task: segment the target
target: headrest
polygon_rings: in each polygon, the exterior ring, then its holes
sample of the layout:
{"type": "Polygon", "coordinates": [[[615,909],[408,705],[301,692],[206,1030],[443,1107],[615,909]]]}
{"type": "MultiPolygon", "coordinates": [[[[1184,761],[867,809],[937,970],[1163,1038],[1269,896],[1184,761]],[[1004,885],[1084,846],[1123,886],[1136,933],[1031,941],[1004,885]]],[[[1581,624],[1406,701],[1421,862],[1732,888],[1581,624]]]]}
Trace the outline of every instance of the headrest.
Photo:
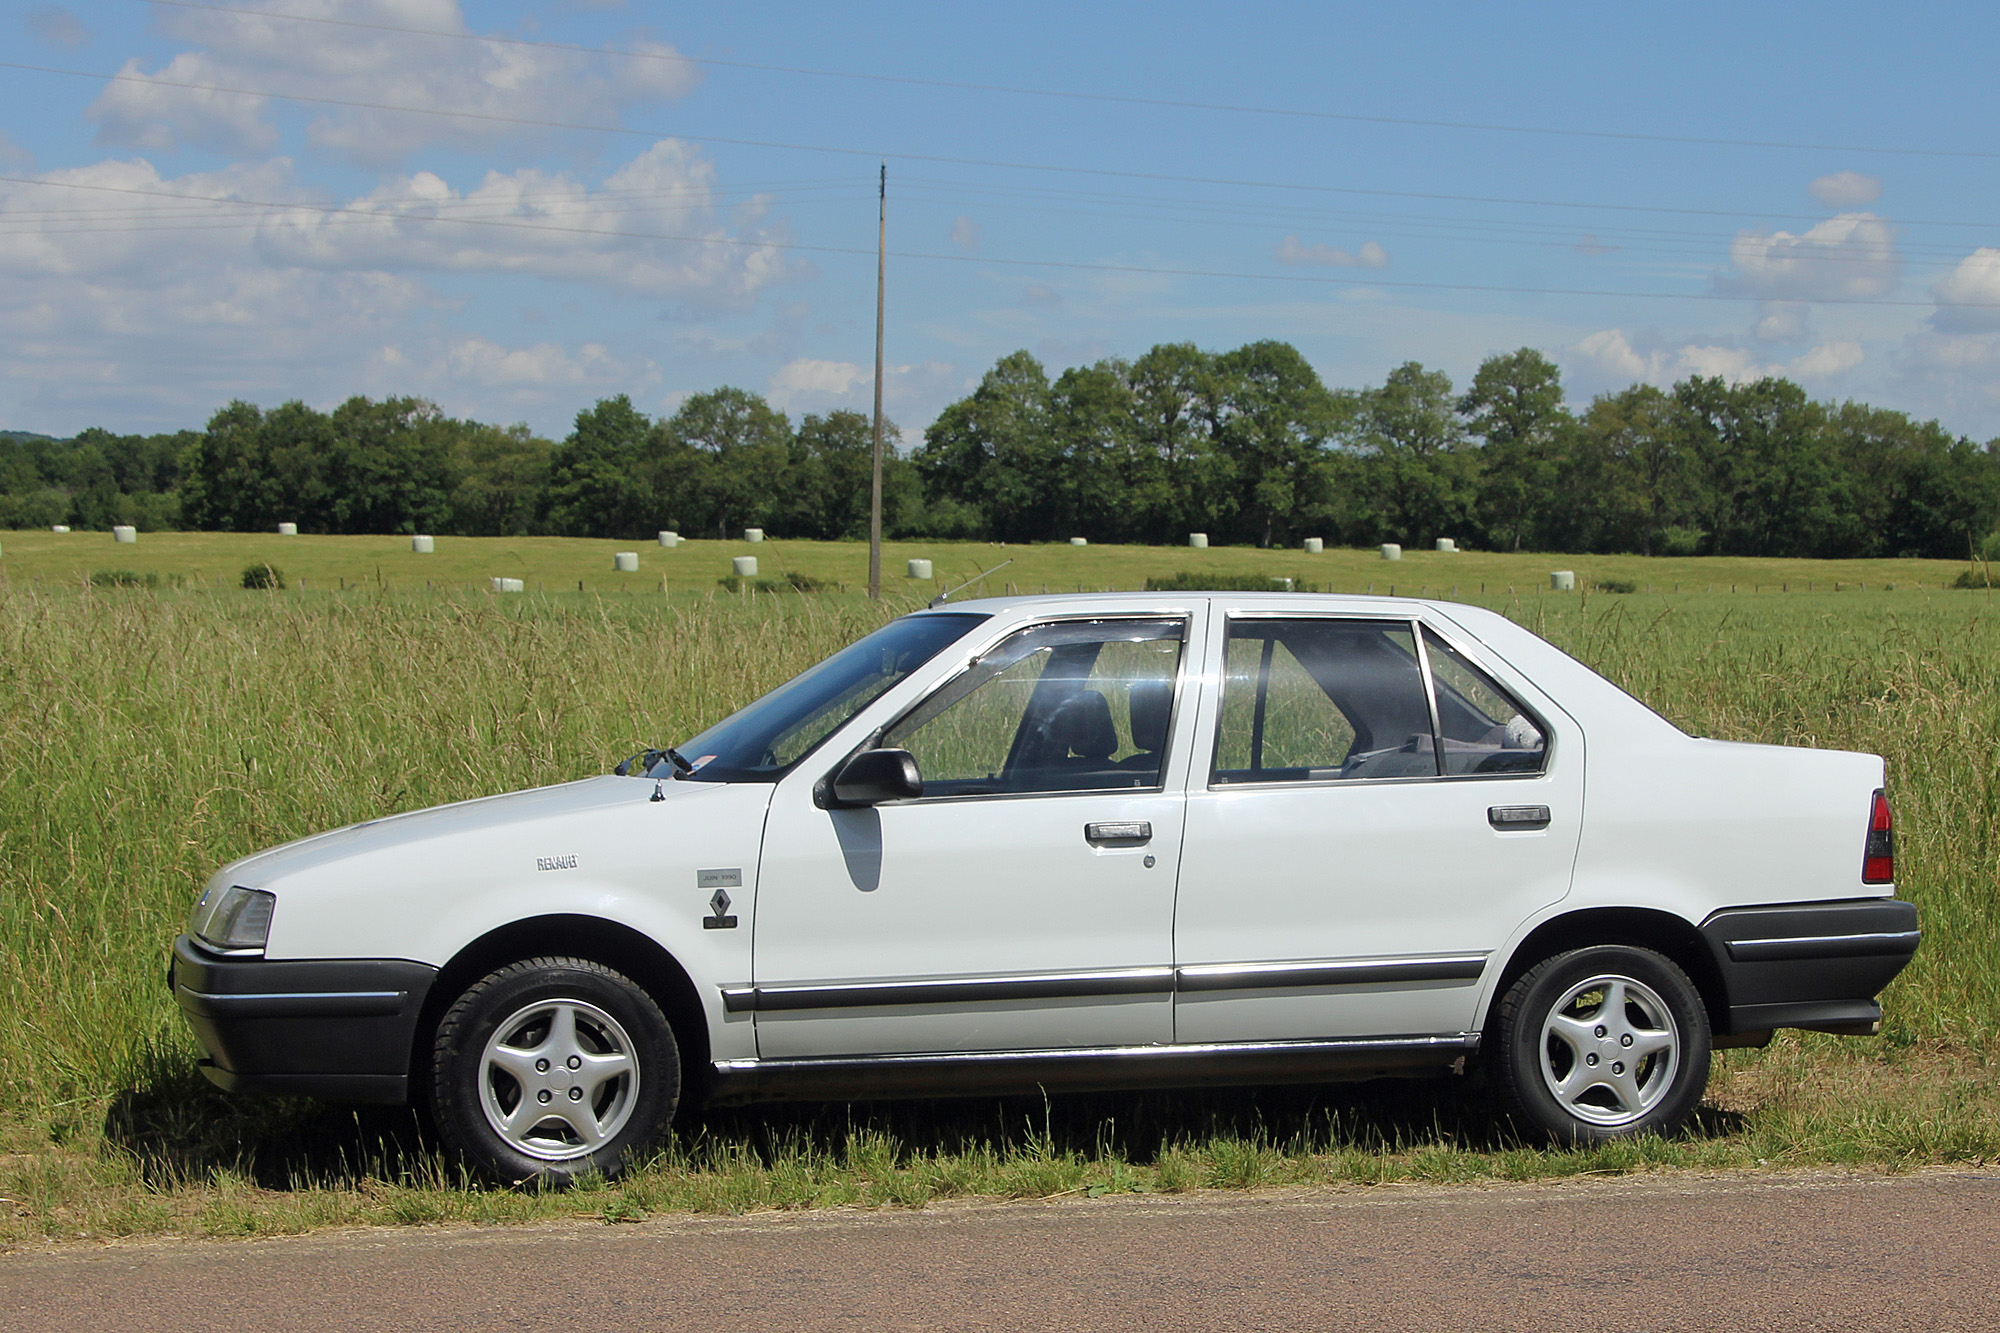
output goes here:
{"type": "Polygon", "coordinates": [[[1119,745],[1109,703],[1101,692],[1094,690],[1079,690],[1059,703],[1050,719],[1049,730],[1058,757],[1075,756],[1092,760],[1107,760],[1119,745]]]}
{"type": "Polygon", "coordinates": [[[1166,742],[1173,695],[1173,682],[1169,679],[1140,679],[1131,682],[1129,688],[1130,732],[1134,749],[1145,752],[1156,752],[1164,748],[1166,742]]]}

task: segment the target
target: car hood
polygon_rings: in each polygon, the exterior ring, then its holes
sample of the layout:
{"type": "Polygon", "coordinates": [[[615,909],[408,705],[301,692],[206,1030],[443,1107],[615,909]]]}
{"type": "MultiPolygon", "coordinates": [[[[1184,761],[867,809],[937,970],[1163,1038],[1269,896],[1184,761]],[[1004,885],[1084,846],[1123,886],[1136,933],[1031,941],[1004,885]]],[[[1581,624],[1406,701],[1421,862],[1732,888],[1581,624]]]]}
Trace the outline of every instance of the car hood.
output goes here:
{"type": "Polygon", "coordinates": [[[299,878],[338,862],[343,863],[423,843],[435,846],[442,838],[457,841],[503,834],[510,842],[532,837],[535,829],[656,798],[688,803],[722,790],[719,784],[675,782],[605,775],[558,785],[508,793],[383,817],[300,839],[244,857],[221,868],[211,880],[253,888],[273,887],[277,881],[299,878]]]}

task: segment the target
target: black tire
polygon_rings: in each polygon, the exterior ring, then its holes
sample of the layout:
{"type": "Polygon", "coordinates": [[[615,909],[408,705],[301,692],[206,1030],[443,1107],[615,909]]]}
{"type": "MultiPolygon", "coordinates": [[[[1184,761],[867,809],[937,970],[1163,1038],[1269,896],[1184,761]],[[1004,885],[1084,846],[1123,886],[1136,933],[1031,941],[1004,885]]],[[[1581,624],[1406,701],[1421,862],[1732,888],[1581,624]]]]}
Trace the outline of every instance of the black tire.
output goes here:
{"type": "Polygon", "coordinates": [[[1693,1113],[1707,1085],[1711,1052],[1710,1022],[1698,991],[1677,964],[1657,953],[1640,947],[1604,945],[1567,952],[1541,962],[1518,979],[1498,1005],[1495,1062],[1501,1092],[1521,1119],[1562,1144],[1585,1145],[1645,1134],[1671,1135],[1693,1113]]]}
{"type": "Polygon", "coordinates": [[[659,1141],[674,1113],[681,1091],[680,1056],[672,1028],[649,993],[621,974],[591,960],[544,956],[504,966],[468,988],[445,1013],[434,1040],[429,1102],[438,1130],[475,1170],[500,1182],[565,1185],[590,1172],[613,1176],[659,1141]]]}

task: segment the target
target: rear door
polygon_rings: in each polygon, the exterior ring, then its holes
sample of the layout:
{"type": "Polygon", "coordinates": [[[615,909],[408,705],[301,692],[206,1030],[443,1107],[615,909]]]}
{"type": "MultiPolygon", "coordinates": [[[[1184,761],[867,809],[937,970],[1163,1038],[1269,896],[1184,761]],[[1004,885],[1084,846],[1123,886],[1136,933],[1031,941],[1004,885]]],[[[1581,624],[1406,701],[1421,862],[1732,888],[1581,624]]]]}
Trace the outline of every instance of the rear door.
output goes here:
{"type": "Polygon", "coordinates": [[[1176,923],[1176,1039],[1183,1042],[1450,1035],[1472,1027],[1478,980],[1522,919],[1567,893],[1580,827],[1583,784],[1583,736],[1544,697],[1451,638],[1410,618],[1235,614],[1215,637],[1206,674],[1220,686],[1190,792],[1176,923]]]}

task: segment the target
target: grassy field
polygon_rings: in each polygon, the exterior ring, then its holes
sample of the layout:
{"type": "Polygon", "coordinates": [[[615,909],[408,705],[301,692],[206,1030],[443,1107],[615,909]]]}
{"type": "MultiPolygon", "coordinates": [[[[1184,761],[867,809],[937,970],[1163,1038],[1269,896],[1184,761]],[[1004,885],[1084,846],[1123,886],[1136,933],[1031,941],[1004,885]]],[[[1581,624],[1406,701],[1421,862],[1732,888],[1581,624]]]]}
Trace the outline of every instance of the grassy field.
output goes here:
{"type": "MultiPolygon", "coordinates": [[[[1685,566],[1705,591],[1634,596],[1476,595],[1573,651],[1692,731],[1720,737],[1856,748],[1886,754],[1897,805],[1903,890],[1923,911],[1927,945],[1888,993],[1889,1028],[1878,1042],[1785,1034],[1769,1051],[1726,1054],[1698,1128],[1681,1139],[1567,1154],[1521,1145],[1466,1083],[716,1112],[688,1123],[661,1159],[622,1182],[555,1197],[466,1187],[403,1114],[338,1112],[307,1103],[233,1103],[208,1092],[161,978],[165,950],[203,876],[228,858],[293,836],[401,809],[596,773],[643,744],[680,739],[874,625],[888,612],[853,594],[737,598],[695,578],[670,595],[428,593],[400,573],[322,597],[319,572],[390,558],[389,539],[295,539],[282,565],[308,577],[307,595],[218,588],[89,589],[74,578],[95,568],[238,571],[265,538],[155,537],[116,549],[104,534],[0,535],[0,1000],[0,1245],[130,1233],[247,1234],[339,1223],[522,1219],[583,1213],[613,1222],[661,1209],[920,1204],[945,1197],[1532,1176],[1663,1167],[1845,1162],[1893,1166],[2000,1156],[2000,1101],[1991,1082],[2000,1044],[2000,605],[1990,593],[1934,590],[1943,566],[1857,566],[1840,572],[1870,590],[1762,596],[1705,592],[1709,581],[1829,583],[1835,572],[1698,561],[1603,567],[1600,575],[1665,586],[1685,566]]],[[[1198,561],[1307,565],[1294,554],[1030,548],[1023,561],[1103,560],[1085,585],[1126,586],[1198,561]]],[[[1596,568],[1582,559],[1463,556],[1496,569],[1596,568]]],[[[593,555],[530,543],[554,584],[593,555]]],[[[778,551],[845,569],[856,550],[764,543],[778,551]]],[[[724,564],[719,543],[644,558],[724,564]]],[[[989,547],[938,547],[931,557],[977,567],[989,547]]],[[[433,571],[478,563],[442,541],[433,571]]],[[[1358,556],[1329,554],[1319,568],[1371,568],[1358,556]]]]}
{"type": "MultiPolygon", "coordinates": [[[[48,584],[81,582],[99,571],[120,570],[184,577],[207,586],[237,587],[245,566],[268,562],[308,591],[365,589],[394,591],[485,589],[493,576],[522,578],[527,591],[638,595],[714,589],[737,555],[757,556],[760,578],[796,573],[854,590],[866,590],[866,545],[801,541],[689,541],[669,550],[652,543],[558,538],[436,538],[433,554],[415,554],[408,537],[285,537],[255,534],[140,534],[135,545],[116,544],[109,533],[0,532],[0,577],[48,584]],[[622,550],[639,554],[638,573],[615,573],[612,556],[622,550]]],[[[1290,577],[1326,590],[1475,597],[1546,591],[1552,570],[1571,570],[1585,589],[1602,580],[1627,580],[1650,592],[1706,592],[1938,587],[1956,577],[1965,562],[1902,560],[1815,561],[1799,559],[1685,558],[1411,551],[1388,563],[1374,550],[1335,549],[1313,556],[1298,550],[1210,548],[925,542],[884,544],[884,588],[920,600],[1010,561],[985,581],[985,593],[1141,588],[1147,579],[1187,572],[1290,577]],[[919,583],[904,574],[909,558],[932,559],[934,579],[919,583]]]]}

